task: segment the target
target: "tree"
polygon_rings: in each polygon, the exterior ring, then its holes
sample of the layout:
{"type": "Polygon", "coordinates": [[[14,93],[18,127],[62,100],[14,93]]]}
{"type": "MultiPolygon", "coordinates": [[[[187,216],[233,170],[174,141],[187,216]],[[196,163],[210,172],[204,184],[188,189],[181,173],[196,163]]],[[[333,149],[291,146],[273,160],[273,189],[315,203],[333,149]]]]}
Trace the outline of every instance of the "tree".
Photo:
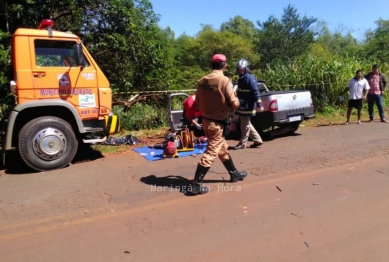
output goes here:
{"type": "Polygon", "coordinates": [[[307,51],[309,46],[314,42],[314,33],[310,28],[317,20],[317,18],[309,17],[309,18],[305,16],[301,18],[297,13],[296,9],[289,4],[284,10],[284,13],[280,20],[271,15],[266,22],[257,21],[259,28],[259,38],[256,47],[257,52],[261,54],[261,67],[265,68],[267,64],[272,63],[278,60],[285,61],[290,60],[301,55],[307,51]]]}
{"type": "Polygon", "coordinates": [[[227,22],[222,23],[220,30],[221,32],[226,31],[228,31],[247,39],[250,41],[254,41],[255,38],[257,33],[258,29],[255,28],[254,23],[249,20],[245,19],[238,15],[231,19],[227,22]]]}
{"type": "Polygon", "coordinates": [[[88,47],[103,70],[108,76],[116,91],[158,90],[167,88],[167,82],[166,80],[168,71],[172,65],[173,52],[171,48],[172,35],[170,30],[162,30],[157,24],[160,18],[153,12],[151,3],[146,0],[103,0],[85,9],[82,18],[83,26],[81,30],[85,45],[88,47]]]}
{"type": "Polygon", "coordinates": [[[380,20],[376,21],[377,27],[374,31],[370,31],[366,32],[366,42],[363,47],[365,58],[380,63],[389,63],[389,20],[378,19],[380,20]]]}
{"type": "MultiPolygon", "coordinates": [[[[9,53],[10,49],[9,45],[7,46],[0,44],[0,118],[4,117],[7,113],[10,107],[8,106],[15,102],[13,95],[9,95],[9,77],[11,73],[11,70],[9,66],[9,62],[10,58],[9,53]]],[[[0,31],[0,42],[9,42],[9,34],[4,32],[0,31]]]]}
{"type": "Polygon", "coordinates": [[[37,28],[37,27],[42,19],[53,19],[55,22],[55,28],[63,30],[69,30],[77,33],[81,22],[80,18],[82,7],[88,5],[90,1],[86,0],[31,0],[27,1],[23,0],[0,0],[0,5],[4,7],[4,11],[0,12],[0,30],[11,33],[12,34],[18,27],[37,28]]]}
{"type": "Polygon", "coordinates": [[[317,55],[326,53],[330,57],[342,56],[345,57],[352,57],[357,56],[360,50],[360,47],[357,41],[352,35],[350,31],[343,32],[343,31],[339,29],[334,32],[330,32],[327,25],[324,21],[319,21],[317,29],[317,34],[316,43],[312,47],[313,54],[317,54],[317,55]]]}
{"type": "Polygon", "coordinates": [[[210,72],[211,58],[215,53],[222,53],[226,55],[228,66],[225,74],[233,78],[236,77],[236,72],[235,65],[238,60],[242,58],[248,59],[253,67],[253,69],[258,65],[259,57],[254,51],[254,45],[246,39],[229,31],[218,31],[207,25],[203,25],[203,29],[194,38],[184,35],[180,36],[176,42],[176,54],[175,59],[180,72],[177,80],[181,87],[192,88],[196,85],[200,77],[210,72]]]}

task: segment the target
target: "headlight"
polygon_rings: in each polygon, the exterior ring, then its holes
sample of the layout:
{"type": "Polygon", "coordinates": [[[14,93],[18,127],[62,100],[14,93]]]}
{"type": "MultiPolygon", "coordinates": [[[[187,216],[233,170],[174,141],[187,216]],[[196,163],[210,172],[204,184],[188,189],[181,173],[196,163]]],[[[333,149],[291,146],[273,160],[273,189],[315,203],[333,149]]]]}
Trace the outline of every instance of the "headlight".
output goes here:
{"type": "Polygon", "coordinates": [[[13,80],[11,80],[10,83],[10,92],[14,94],[16,94],[16,82],[13,80]]]}

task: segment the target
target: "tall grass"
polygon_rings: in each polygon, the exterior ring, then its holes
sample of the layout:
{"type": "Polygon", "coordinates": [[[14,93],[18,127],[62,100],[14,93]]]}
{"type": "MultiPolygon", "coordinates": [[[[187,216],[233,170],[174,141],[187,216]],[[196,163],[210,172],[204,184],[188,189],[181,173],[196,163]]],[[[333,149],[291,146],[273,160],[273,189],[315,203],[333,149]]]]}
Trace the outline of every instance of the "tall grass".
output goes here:
{"type": "MultiPolygon", "coordinates": [[[[371,71],[371,67],[376,61],[370,61],[360,60],[356,58],[340,58],[329,59],[307,55],[295,60],[284,63],[277,63],[270,65],[264,72],[253,71],[257,78],[265,81],[270,90],[310,90],[316,111],[327,115],[332,115],[344,111],[347,102],[340,103],[338,99],[340,94],[344,90],[350,79],[354,77],[356,70],[362,69],[365,74],[371,71]]],[[[122,106],[115,106],[114,111],[120,118],[122,128],[126,130],[131,130],[154,129],[169,126],[168,121],[168,97],[167,95],[158,99],[158,101],[152,100],[141,101],[130,107],[126,112],[122,106]]],[[[178,99],[172,101],[172,107],[174,111],[182,108],[182,100],[178,99]]],[[[389,81],[389,64],[380,64],[381,71],[386,74],[389,81]]],[[[388,95],[384,94],[385,108],[389,107],[389,99],[388,95]]],[[[191,89],[193,86],[182,86],[183,89],[191,89]]],[[[366,110],[366,103],[364,103],[364,110],[366,110]]]]}
{"type": "MultiPolygon", "coordinates": [[[[122,129],[135,131],[145,129],[156,129],[161,127],[165,127],[169,126],[168,119],[169,102],[169,98],[170,94],[163,94],[152,97],[149,99],[139,101],[135,104],[126,109],[125,107],[121,106],[114,106],[113,111],[119,117],[121,126],[122,129]]],[[[171,102],[172,110],[182,110],[183,106],[183,102],[186,98],[186,96],[172,96],[171,102]]],[[[121,100],[127,100],[124,96],[121,100]]],[[[190,95],[190,92],[184,92],[190,95]]]]}
{"type": "Polygon", "coordinates": [[[165,126],[168,126],[167,117],[167,108],[157,108],[157,106],[147,104],[142,102],[133,105],[125,112],[124,107],[120,106],[114,106],[113,112],[119,116],[121,128],[127,130],[135,130],[133,131],[144,129],[154,129],[165,126]]]}
{"type": "MultiPolygon", "coordinates": [[[[338,97],[345,88],[351,78],[355,76],[355,70],[362,69],[365,74],[371,71],[371,67],[374,61],[359,60],[355,58],[343,58],[329,59],[307,55],[295,60],[284,63],[277,63],[268,67],[265,71],[260,74],[260,78],[264,80],[269,88],[273,90],[310,90],[316,110],[323,111],[326,106],[336,106],[338,103],[338,97]]],[[[389,67],[387,64],[381,66],[381,71],[386,74],[389,67]]]]}

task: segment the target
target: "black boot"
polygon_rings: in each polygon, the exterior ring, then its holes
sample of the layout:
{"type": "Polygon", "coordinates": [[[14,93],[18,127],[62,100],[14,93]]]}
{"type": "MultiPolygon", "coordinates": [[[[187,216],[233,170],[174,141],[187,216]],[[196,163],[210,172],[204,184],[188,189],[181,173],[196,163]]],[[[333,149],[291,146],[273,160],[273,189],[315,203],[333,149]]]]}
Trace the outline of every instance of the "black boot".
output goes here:
{"type": "Polygon", "coordinates": [[[194,179],[191,185],[189,186],[187,191],[192,194],[196,194],[194,195],[200,194],[204,194],[208,192],[208,188],[203,186],[202,185],[202,181],[210,168],[211,167],[205,167],[199,164],[198,164],[195,175],[194,179]]]}
{"type": "Polygon", "coordinates": [[[239,143],[239,144],[232,148],[235,150],[245,149],[247,147],[244,145],[239,143]]]}
{"type": "Polygon", "coordinates": [[[238,182],[239,180],[243,180],[247,175],[247,173],[245,172],[239,172],[234,165],[232,160],[231,155],[228,161],[223,162],[223,164],[228,171],[230,175],[230,182],[238,182]]]}

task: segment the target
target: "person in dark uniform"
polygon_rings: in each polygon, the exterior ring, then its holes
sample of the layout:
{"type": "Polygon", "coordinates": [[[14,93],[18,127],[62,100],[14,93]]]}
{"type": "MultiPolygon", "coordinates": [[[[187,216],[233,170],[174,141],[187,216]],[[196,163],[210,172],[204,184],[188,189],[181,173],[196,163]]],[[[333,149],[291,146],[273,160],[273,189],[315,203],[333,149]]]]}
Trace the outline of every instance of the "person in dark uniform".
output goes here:
{"type": "Polygon", "coordinates": [[[208,192],[210,188],[202,186],[202,182],[205,176],[217,157],[221,160],[223,164],[229,173],[231,182],[236,182],[243,179],[247,176],[247,172],[239,172],[236,168],[228,151],[228,145],[225,139],[225,130],[228,130],[228,122],[231,118],[233,110],[239,108],[239,101],[234,93],[231,80],[222,73],[226,70],[227,62],[225,55],[221,54],[217,54],[212,57],[211,63],[212,65],[212,72],[199,80],[196,93],[195,102],[202,114],[203,128],[208,141],[208,147],[198,163],[192,184],[188,188],[188,192],[194,194],[203,194],[208,192]]]}
{"type": "Polygon", "coordinates": [[[235,150],[242,149],[246,148],[247,140],[248,142],[249,137],[254,141],[250,148],[255,148],[260,146],[263,142],[257,130],[253,126],[250,121],[251,117],[256,115],[257,112],[261,112],[264,110],[263,108],[261,99],[258,87],[258,82],[255,76],[250,73],[249,67],[249,63],[246,59],[242,59],[238,61],[236,66],[239,76],[237,94],[240,104],[239,108],[236,111],[236,115],[239,115],[240,117],[241,139],[237,146],[234,147],[235,150]]]}

